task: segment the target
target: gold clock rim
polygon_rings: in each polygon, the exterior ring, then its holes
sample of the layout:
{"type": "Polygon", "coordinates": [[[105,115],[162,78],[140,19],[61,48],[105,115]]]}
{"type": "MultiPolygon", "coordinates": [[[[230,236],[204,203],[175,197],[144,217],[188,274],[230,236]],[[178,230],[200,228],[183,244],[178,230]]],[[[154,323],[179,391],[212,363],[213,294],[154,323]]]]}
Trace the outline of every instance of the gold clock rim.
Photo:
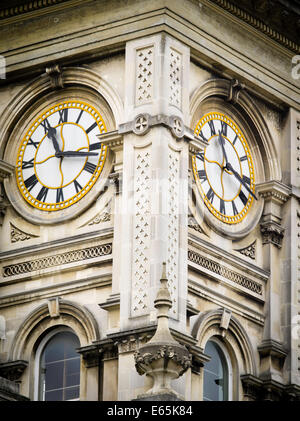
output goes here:
{"type": "MultiPolygon", "coordinates": [[[[223,121],[227,123],[229,122],[229,126],[233,129],[238,136],[244,148],[247,158],[249,167],[250,179],[250,188],[254,194],[255,179],[255,175],[253,162],[252,157],[249,146],[242,132],[237,124],[229,117],[225,114],[217,111],[213,111],[205,114],[203,116],[198,122],[194,131],[195,134],[198,135],[202,128],[207,122],[211,120],[216,119],[223,121]],[[209,116],[211,118],[206,118],[209,116]]],[[[192,155],[192,161],[193,171],[195,180],[201,195],[206,205],[209,210],[216,218],[222,222],[230,225],[237,224],[243,221],[247,215],[253,203],[253,198],[250,193],[246,204],[243,208],[241,212],[236,215],[232,216],[227,216],[219,212],[211,203],[207,198],[202,188],[197,170],[196,161],[196,155],[192,155]]]]}
{"type": "Polygon", "coordinates": [[[55,212],[66,209],[76,203],[88,193],[94,185],[102,172],[106,160],[107,150],[107,146],[102,145],[99,154],[98,163],[94,172],[89,180],[81,190],[75,195],[63,202],[55,203],[42,202],[33,197],[27,189],[24,183],[22,172],[22,163],[25,150],[30,137],[41,122],[51,115],[60,110],[67,108],[76,108],[88,112],[94,119],[97,123],[100,133],[107,132],[106,126],[102,116],[95,107],[84,101],[78,100],[64,100],[66,101],[59,102],[47,107],[46,109],[37,116],[26,132],[22,140],[18,149],[16,164],[16,181],[20,192],[25,201],[37,209],[44,212],[55,212]],[[28,198],[23,192],[23,190],[27,192],[28,198]],[[90,110],[94,110],[93,114],[90,110]],[[96,115],[99,119],[95,118],[96,115]]]}

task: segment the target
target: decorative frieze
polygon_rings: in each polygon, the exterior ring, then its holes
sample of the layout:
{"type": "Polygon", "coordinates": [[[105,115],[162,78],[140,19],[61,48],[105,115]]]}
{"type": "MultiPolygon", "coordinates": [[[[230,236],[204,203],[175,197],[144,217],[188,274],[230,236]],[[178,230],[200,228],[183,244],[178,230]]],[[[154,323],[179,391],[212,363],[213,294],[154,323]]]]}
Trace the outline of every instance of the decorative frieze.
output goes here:
{"type": "Polygon", "coordinates": [[[86,249],[76,250],[60,254],[57,254],[30,261],[9,265],[3,267],[3,277],[7,277],[24,274],[48,268],[72,263],[86,260],[102,256],[109,255],[112,253],[112,245],[111,243],[105,244],[87,248],[86,249]]]}
{"type": "Polygon", "coordinates": [[[212,260],[199,254],[192,250],[188,250],[188,260],[210,271],[211,272],[221,276],[259,295],[263,295],[263,290],[262,285],[224,266],[219,263],[212,260]]]}
{"type": "Polygon", "coordinates": [[[102,223],[105,222],[109,222],[111,219],[111,201],[110,201],[101,212],[88,223],[89,226],[97,225],[102,223]]]}

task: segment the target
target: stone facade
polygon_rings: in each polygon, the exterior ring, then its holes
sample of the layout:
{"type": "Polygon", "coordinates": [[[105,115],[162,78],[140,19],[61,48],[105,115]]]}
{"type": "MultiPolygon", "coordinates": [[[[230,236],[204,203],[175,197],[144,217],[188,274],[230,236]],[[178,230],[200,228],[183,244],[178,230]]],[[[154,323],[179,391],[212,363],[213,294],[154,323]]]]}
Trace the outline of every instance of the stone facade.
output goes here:
{"type": "Polygon", "coordinates": [[[300,395],[299,263],[300,231],[300,106],[299,31],[297,25],[286,27],[283,22],[289,14],[300,19],[299,7],[277,1],[272,10],[264,0],[256,8],[251,1],[200,0],[109,1],[49,0],[41,2],[15,0],[12,8],[7,0],[0,5],[0,44],[5,64],[5,77],[0,73],[0,377],[0,399],[22,399],[39,400],[40,350],[46,336],[57,329],[75,332],[80,344],[80,400],[134,400],[151,388],[151,381],[137,372],[134,357],[154,335],[157,323],[154,305],[164,262],[172,306],[169,312],[169,325],[172,336],[189,352],[189,365],[181,377],[172,381],[172,388],[181,400],[203,401],[204,368],[210,357],[203,352],[208,341],[215,337],[224,347],[231,369],[229,399],[234,400],[298,400],[300,395]],[[107,149],[105,163],[98,179],[85,197],[63,210],[48,212],[32,207],[19,192],[15,169],[20,143],[34,118],[55,103],[77,100],[91,104],[102,116],[106,129],[98,138],[107,149]],[[193,159],[209,145],[195,129],[203,115],[213,111],[230,115],[244,130],[254,162],[256,200],[241,223],[229,225],[215,218],[204,204],[193,173],[193,159]],[[280,18],[272,12],[280,9],[280,18]]]}

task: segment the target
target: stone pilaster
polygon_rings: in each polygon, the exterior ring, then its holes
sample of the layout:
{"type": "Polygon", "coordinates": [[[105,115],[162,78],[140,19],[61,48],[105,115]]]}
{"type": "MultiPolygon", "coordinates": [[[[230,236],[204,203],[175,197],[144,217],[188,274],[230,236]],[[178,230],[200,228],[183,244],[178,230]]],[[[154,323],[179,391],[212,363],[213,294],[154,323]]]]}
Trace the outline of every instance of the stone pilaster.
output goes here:
{"type": "Polygon", "coordinates": [[[192,132],[188,129],[189,97],[188,85],[189,75],[189,49],[178,41],[164,34],[139,39],[126,43],[126,72],[125,123],[118,128],[124,138],[123,159],[122,225],[120,241],[122,249],[120,293],[121,297],[121,329],[134,328],[156,322],[153,304],[163,260],[167,265],[168,286],[172,297],[171,326],[180,330],[184,330],[186,315],[187,274],[187,258],[186,254],[187,238],[188,151],[188,143],[195,140],[192,132]]]}
{"type": "Polygon", "coordinates": [[[260,226],[262,235],[264,268],[270,272],[269,280],[266,286],[265,323],[263,338],[259,348],[261,364],[260,369],[260,377],[281,382],[283,381],[282,374],[282,367],[287,354],[283,342],[283,338],[281,332],[281,318],[280,307],[281,303],[280,276],[280,271],[278,265],[280,261],[282,243],[284,236],[285,227],[282,223],[283,213],[283,207],[289,198],[290,192],[290,188],[286,185],[277,181],[270,181],[259,185],[257,189],[260,195],[264,200],[264,208],[260,226]]]}

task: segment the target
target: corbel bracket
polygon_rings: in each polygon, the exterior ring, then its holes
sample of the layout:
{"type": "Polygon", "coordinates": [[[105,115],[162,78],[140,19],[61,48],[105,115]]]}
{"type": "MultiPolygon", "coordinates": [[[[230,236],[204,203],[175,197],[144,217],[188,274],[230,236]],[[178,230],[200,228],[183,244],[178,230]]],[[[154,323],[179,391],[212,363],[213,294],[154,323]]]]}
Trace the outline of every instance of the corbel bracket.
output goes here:
{"type": "Polygon", "coordinates": [[[54,89],[61,89],[64,87],[63,78],[63,74],[61,69],[59,65],[58,64],[54,64],[53,66],[48,67],[47,66],[45,70],[49,77],[50,78],[51,86],[54,89]]]}
{"type": "Polygon", "coordinates": [[[245,88],[245,85],[241,83],[236,79],[232,79],[230,82],[229,90],[227,99],[226,100],[231,103],[235,105],[238,101],[239,94],[241,90],[245,88]]]}

